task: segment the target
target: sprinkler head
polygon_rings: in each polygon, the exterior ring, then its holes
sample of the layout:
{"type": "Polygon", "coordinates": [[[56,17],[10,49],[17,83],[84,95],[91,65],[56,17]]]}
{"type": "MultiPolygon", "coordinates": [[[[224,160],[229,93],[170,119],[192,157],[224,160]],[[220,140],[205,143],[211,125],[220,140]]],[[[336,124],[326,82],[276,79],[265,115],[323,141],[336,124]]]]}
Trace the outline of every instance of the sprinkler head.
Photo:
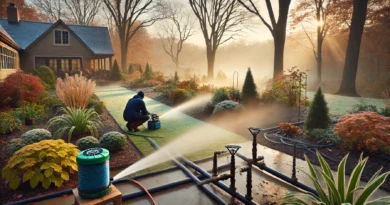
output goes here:
{"type": "Polygon", "coordinates": [[[241,147],[242,146],[234,145],[226,145],[225,147],[227,148],[231,155],[235,155],[237,152],[241,147]]]}
{"type": "Polygon", "coordinates": [[[259,133],[260,133],[262,129],[260,128],[249,127],[248,129],[255,138],[259,133]]]}

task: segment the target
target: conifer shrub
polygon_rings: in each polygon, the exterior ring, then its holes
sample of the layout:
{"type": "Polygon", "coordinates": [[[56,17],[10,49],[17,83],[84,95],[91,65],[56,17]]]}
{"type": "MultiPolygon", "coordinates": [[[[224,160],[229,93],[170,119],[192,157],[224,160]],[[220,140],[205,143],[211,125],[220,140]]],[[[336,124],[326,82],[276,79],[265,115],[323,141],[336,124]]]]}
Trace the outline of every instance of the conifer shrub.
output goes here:
{"type": "Polygon", "coordinates": [[[244,103],[249,103],[253,102],[257,99],[258,95],[257,91],[257,87],[254,81],[251,70],[249,67],[247,71],[245,81],[242,90],[242,99],[244,103]]]}
{"type": "Polygon", "coordinates": [[[105,148],[109,150],[110,151],[116,151],[122,149],[126,144],[126,137],[124,134],[117,132],[114,131],[106,133],[100,138],[99,142],[102,148],[105,148]]]}
{"type": "Polygon", "coordinates": [[[29,102],[36,102],[40,100],[40,96],[44,94],[45,90],[41,83],[41,81],[38,77],[18,71],[18,72],[12,74],[6,77],[2,83],[0,83],[0,101],[4,101],[4,99],[8,99],[7,102],[0,102],[3,105],[9,105],[15,107],[17,107],[19,101],[21,100],[29,102]]]}
{"type": "Polygon", "coordinates": [[[311,104],[309,108],[309,111],[305,121],[305,129],[310,131],[310,130],[318,128],[319,129],[327,129],[331,123],[331,120],[329,116],[329,111],[327,105],[327,103],[320,87],[317,91],[311,104]]]}
{"type": "Polygon", "coordinates": [[[215,107],[213,111],[213,115],[227,111],[233,111],[242,109],[243,107],[240,103],[229,100],[225,100],[215,105],[215,107]]]}
{"type": "Polygon", "coordinates": [[[230,100],[227,89],[223,88],[220,88],[215,91],[213,96],[211,100],[213,104],[214,105],[215,105],[221,102],[226,100],[230,100]]]}
{"type": "Polygon", "coordinates": [[[225,73],[221,70],[219,70],[217,74],[217,75],[216,79],[219,80],[221,80],[222,81],[227,79],[227,77],[225,73]]]}
{"type": "Polygon", "coordinates": [[[100,147],[100,144],[98,139],[92,136],[86,136],[88,137],[79,138],[81,139],[77,140],[76,145],[80,150],[87,150],[85,149],[100,147]]]}
{"type": "Polygon", "coordinates": [[[327,128],[329,129],[313,129],[308,132],[307,131],[306,137],[307,139],[316,141],[317,143],[322,144],[339,144],[341,140],[340,139],[334,132],[331,128],[327,128]]]}
{"type": "Polygon", "coordinates": [[[29,181],[31,188],[35,188],[40,182],[43,188],[47,189],[52,183],[57,187],[61,187],[65,181],[68,181],[70,175],[76,173],[78,169],[76,161],[76,157],[79,151],[74,144],[66,143],[62,140],[44,140],[37,143],[31,144],[23,147],[14,153],[8,161],[8,162],[2,170],[2,177],[6,179],[9,183],[9,187],[14,190],[18,188],[21,182],[23,183],[29,181]]]}
{"type": "Polygon", "coordinates": [[[47,84],[52,87],[56,84],[56,77],[52,70],[47,66],[39,66],[33,73],[41,79],[41,82],[43,82],[47,84]]]}
{"type": "Polygon", "coordinates": [[[22,127],[22,123],[20,119],[19,119],[15,116],[9,113],[5,112],[0,112],[0,135],[14,132],[15,131],[20,130],[22,127]]]}
{"type": "Polygon", "coordinates": [[[190,93],[186,90],[184,89],[178,88],[174,90],[173,90],[170,95],[169,97],[169,101],[170,100],[175,103],[180,103],[184,102],[188,100],[192,97],[190,93]]]}
{"type": "Polygon", "coordinates": [[[145,70],[143,74],[143,80],[151,80],[153,77],[153,72],[151,66],[150,67],[149,63],[147,63],[145,70]]]}
{"type": "Polygon", "coordinates": [[[120,81],[122,78],[121,71],[118,64],[116,60],[115,59],[112,69],[110,71],[110,80],[115,81],[120,81]]]}
{"type": "Polygon", "coordinates": [[[346,149],[353,150],[373,152],[379,152],[390,153],[390,118],[378,114],[373,112],[362,112],[357,114],[350,114],[343,116],[335,126],[334,131],[341,139],[341,146],[346,149]]]}
{"type": "Polygon", "coordinates": [[[48,130],[44,129],[33,129],[26,132],[20,136],[21,142],[23,145],[27,145],[39,142],[45,140],[49,140],[53,139],[52,135],[48,130]]]}
{"type": "Polygon", "coordinates": [[[175,72],[174,79],[174,83],[178,83],[179,81],[180,80],[177,72],[175,72]]]}

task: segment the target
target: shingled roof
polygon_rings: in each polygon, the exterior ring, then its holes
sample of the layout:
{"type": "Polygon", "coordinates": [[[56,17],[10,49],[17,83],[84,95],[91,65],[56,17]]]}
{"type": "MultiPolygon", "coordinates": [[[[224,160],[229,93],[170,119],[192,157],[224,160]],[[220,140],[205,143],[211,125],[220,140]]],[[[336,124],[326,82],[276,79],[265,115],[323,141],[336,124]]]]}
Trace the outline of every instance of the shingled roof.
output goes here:
{"type": "MultiPolygon", "coordinates": [[[[20,20],[19,23],[15,23],[9,24],[7,19],[0,19],[0,25],[8,34],[22,49],[26,49],[33,43],[43,34],[55,24],[62,23],[62,21],[60,20],[53,24],[53,23],[40,22],[34,21],[20,20]]],[[[114,55],[108,29],[107,27],[88,26],[82,25],[73,25],[63,24],[68,26],[71,31],[96,55],[114,55]]]]}

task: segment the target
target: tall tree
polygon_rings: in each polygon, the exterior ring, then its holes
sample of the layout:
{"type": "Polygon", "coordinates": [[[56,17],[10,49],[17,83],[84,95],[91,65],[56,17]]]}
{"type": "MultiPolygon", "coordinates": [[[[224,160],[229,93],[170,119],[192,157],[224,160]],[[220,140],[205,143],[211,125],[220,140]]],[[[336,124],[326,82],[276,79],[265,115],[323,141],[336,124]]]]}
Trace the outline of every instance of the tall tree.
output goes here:
{"type": "Polygon", "coordinates": [[[100,0],[64,0],[60,1],[56,0],[55,1],[51,0],[32,0],[33,4],[38,8],[41,13],[47,17],[50,22],[54,22],[60,19],[64,20],[71,23],[85,25],[91,25],[93,22],[101,7],[102,1],[100,0]]]}
{"type": "Polygon", "coordinates": [[[244,28],[244,24],[247,19],[248,15],[242,10],[237,0],[189,0],[190,5],[193,11],[199,22],[201,30],[205,40],[207,56],[208,72],[208,78],[213,79],[214,77],[214,66],[216,55],[217,50],[220,45],[234,38],[234,36],[239,34],[240,31],[244,28]]]}
{"type": "Polygon", "coordinates": [[[367,14],[368,0],[354,0],[353,5],[353,10],[352,19],[349,37],[346,55],[341,86],[337,94],[343,95],[354,96],[358,96],[356,89],[356,77],[358,65],[360,46],[367,14]]]}
{"type": "Polygon", "coordinates": [[[66,15],[65,12],[64,8],[65,8],[62,1],[42,0],[32,0],[33,5],[37,8],[42,15],[46,17],[46,19],[50,22],[55,22],[59,19],[61,19],[66,15]]]}
{"type": "Polygon", "coordinates": [[[254,14],[260,18],[260,19],[269,30],[273,36],[274,42],[274,79],[284,74],[283,73],[284,47],[285,47],[286,30],[289,8],[291,0],[278,0],[279,4],[278,11],[279,9],[279,15],[276,21],[272,5],[270,0],[265,0],[269,17],[270,19],[270,23],[267,22],[262,14],[260,13],[259,8],[256,4],[255,0],[238,0],[248,11],[254,14]]]}
{"type": "Polygon", "coordinates": [[[103,0],[106,7],[109,12],[114,20],[114,23],[118,33],[120,41],[121,59],[121,65],[122,69],[127,68],[127,53],[130,41],[137,31],[143,28],[153,25],[156,21],[161,20],[165,18],[164,11],[165,10],[163,5],[160,1],[154,0],[103,0]],[[141,21],[140,16],[142,19],[141,21]]]}
{"type": "Polygon", "coordinates": [[[32,7],[23,0],[4,0],[0,2],[0,18],[7,18],[7,8],[9,5],[9,3],[14,3],[16,8],[17,8],[20,16],[20,19],[25,20],[32,20],[36,21],[41,19],[41,17],[33,7],[32,7]]]}
{"type": "Polygon", "coordinates": [[[305,34],[309,40],[313,50],[313,53],[317,63],[317,76],[316,83],[318,86],[321,82],[322,56],[322,48],[323,42],[328,32],[329,26],[328,17],[332,0],[297,0],[297,5],[295,9],[290,13],[293,19],[292,24],[292,28],[295,29],[300,24],[305,34]],[[308,30],[306,25],[312,28],[314,23],[316,30],[316,44],[313,40],[308,30]]]}
{"type": "Polygon", "coordinates": [[[194,25],[195,21],[193,20],[192,15],[186,12],[182,12],[183,6],[173,3],[168,6],[168,22],[166,22],[161,26],[161,30],[158,34],[162,43],[164,50],[170,57],[175,64],[176,71],[178,71],[180,64],[180,54],[183,48],[183,45],[186,40],[193,35],[195,30],[194,25]]]}
{"type": "Polygon", "coordinates": [[[64,0],[63,2],[65,3],[67,10],[70,15],[68,15],[68,20],[74,23],[84,25],[91,25],[93,22],[101,7],[102,1],[100,0],[64,0]]]}

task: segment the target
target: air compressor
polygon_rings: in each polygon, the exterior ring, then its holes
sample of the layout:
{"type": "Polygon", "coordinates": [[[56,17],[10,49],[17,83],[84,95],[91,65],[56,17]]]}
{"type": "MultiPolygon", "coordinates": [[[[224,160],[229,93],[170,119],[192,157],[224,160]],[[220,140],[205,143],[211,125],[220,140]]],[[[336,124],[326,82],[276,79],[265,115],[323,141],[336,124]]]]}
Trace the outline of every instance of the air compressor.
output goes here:
{"type": "Polygon", "coordinates": [[[156,130],[161,128],[161,123],[159,119],[159,116],[156,114],[152,113],[151,116],[150,120],[148,122],[148,129],[151,130],[156,130]]]}

